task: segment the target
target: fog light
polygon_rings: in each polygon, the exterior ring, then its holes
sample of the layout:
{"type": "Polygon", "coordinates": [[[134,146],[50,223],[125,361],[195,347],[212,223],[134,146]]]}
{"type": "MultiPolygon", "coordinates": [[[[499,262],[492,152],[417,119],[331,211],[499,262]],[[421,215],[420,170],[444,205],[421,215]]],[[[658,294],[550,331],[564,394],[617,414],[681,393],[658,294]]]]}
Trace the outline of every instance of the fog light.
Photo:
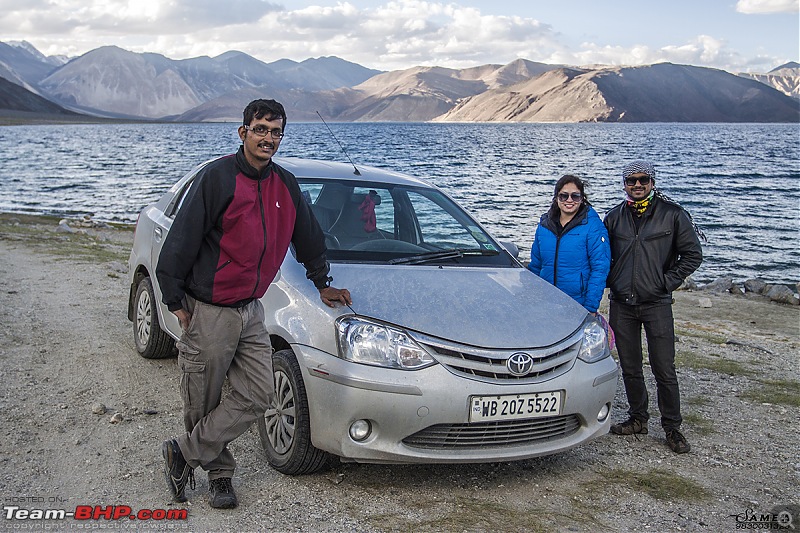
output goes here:
{"type": "Polygon", "coordinates": [[[349,434],[352,439],[356,441],[362,441],[366,439],[371,433],[371,425],[369,421],[365,420],[355,420],[351,425],[349,429],[349,434]]]}
{"type": "Polygon", "coordinates": [[[604,404],[598,413],[597,418],[598,422],[603,422],[607,419],[610,412],[610,404],[609,403],[605,404],[604,404]]]}

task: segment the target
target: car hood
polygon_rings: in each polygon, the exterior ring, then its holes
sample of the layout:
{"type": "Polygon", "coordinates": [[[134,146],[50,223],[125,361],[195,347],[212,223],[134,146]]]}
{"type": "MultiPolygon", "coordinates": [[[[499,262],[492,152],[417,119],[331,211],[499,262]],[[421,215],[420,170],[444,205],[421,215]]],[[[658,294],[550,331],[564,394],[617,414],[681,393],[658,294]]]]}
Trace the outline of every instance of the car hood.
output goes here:
{"type": "Polygon", "coordinates": [[[515,349],[542,347],[555,344],[576,331],[588,314],[584,308],[562,292],[523,268],[505,268],[429,266],[424,265],[400,266],[337,264],[334,268],[335,286],[349,288],[353,302],[351,307],[357,315],[376,319],[439,338],[484,348],[515,349]]]}

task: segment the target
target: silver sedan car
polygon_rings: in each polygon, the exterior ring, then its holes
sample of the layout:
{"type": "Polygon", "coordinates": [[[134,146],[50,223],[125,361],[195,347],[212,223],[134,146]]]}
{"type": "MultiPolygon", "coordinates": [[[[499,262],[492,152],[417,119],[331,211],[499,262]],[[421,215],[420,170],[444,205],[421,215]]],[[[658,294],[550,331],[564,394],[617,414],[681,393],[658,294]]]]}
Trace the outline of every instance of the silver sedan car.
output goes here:
{"type": "MultiPolygon", "coordinates": [[[[273,404],[257,425],[268,462],[278,471],[292,475],[317,471],[334,455],[344,461],[376,463],[452,463],[520,460],[563,451],[607,432],[618,373],[603,327],[576,302],[526,269],[517,259],[514,245],[500,243],[440,189],[415,177],[375,168],[292,158],[275,158],[278,163],[296,175],[304,195],[325,233],[334,284],[351,290],[353,305],[329,309],[290,252],[262,301],[271,338],[276,392],[273,404]]],[[[171,356],[181,331],[176,317],[165,308],[154,272],[161,246],[183,198],[201,165],[178,181],[160,200],[141,211],[129,263],[131,287],[128,312],[138,353],[149,359],[171,356]]]]}

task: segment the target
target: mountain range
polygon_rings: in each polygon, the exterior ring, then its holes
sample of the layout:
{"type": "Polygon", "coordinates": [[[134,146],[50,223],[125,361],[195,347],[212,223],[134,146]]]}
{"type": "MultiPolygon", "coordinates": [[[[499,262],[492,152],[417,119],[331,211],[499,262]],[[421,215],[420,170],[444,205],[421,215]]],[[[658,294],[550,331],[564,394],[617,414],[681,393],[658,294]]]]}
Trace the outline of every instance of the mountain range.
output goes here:
{"type": "Polygon", "coordinates": [[[177,121],[239,121],[246,102],[256,98],[273,98],[283,103],[291,121],[318,121],[318,112],[331,121],[593,122],[800,122],[800,65],[790,62],[764,74],[733,74],[717,69],[665,63],[633,67],[582,67],[546,64],[519,59],[505,65],[490,64],[464,69],[424,66],[383,73],[336,57],[324,57],[297,62],[285,59],[268,64],[240,51],[230,51],[218,56],[175,60],[153,53],[135,53],[113,46],[101,47],[75,58],[46,57],[25,41],[0,44],[0,77],[9,83],[0,83],[0,115],[13,112],[70,114],[81,113],[95,117],[177,121]]]}

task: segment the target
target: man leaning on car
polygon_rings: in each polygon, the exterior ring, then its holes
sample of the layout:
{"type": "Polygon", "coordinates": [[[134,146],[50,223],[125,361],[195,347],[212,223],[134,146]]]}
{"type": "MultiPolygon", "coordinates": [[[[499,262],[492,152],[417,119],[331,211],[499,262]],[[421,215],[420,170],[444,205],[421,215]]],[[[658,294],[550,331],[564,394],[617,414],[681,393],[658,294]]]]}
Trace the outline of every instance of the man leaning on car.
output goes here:
{"type": "Polygon", "coordinates": [[[264,310],[260,301],[275,276],[291,244],[296,248],[296,259],[306,267],[306,275],[319,290],[321,300],[328,306],[352,304],[349,290],[332,287],[323,233],[302,195],[294,175],[271,161],[285,132],[286,116],[283,106],[272,99],[250,101],[244,111],[243,125],[237,128],[242,144],[237,153],[214,160],[198,173],[171,227],[159,257],[156,273],[166,307],[178,317],[183,332],[178,344],[185,433],[162,443],[166,480],[175,501],[186,501],[185,490],[188,483],[194,489],[194,468],[201,467],[209,473],[209,504],[215,508],[233,508],[239,504],[231,482],[236,463],[227,445],[245,431],[267,409],[274,392],[271,345],[264,321],[264,310]],[[231,390],[221,402],[222,387],[227,374],[231,390]]]}

